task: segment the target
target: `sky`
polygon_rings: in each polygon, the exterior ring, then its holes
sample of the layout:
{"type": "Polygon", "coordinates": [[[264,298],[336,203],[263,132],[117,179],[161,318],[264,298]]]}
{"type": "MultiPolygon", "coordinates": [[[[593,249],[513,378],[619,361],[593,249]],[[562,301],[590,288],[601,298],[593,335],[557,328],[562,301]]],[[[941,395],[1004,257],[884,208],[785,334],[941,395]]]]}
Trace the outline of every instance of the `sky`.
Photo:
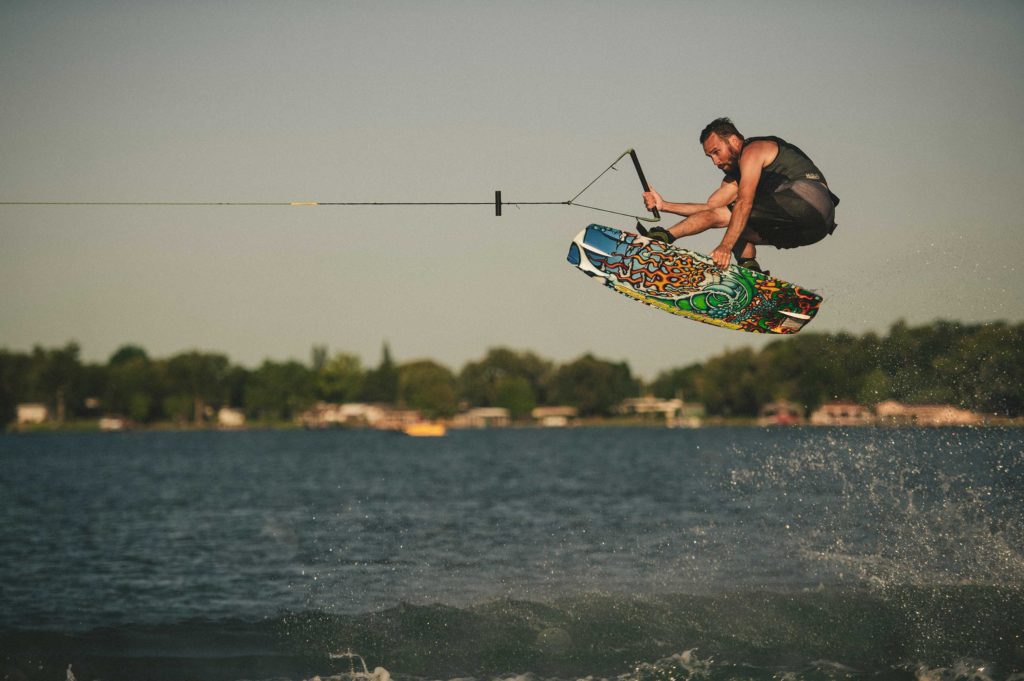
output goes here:
{"type": "MultiPolygon", "coordinates": [[[[492,201],[497,189],[506,201],[568,201],[626,149],[635,147],[650,183],[670,201],[704,201],[721,179],[697,143],[699,132],[711,119],[727,114],[745,135],[777,134],[807,151],[841,199],[836,233],[810,248],[759,251],[759,261],[777,276],[822,293],[826,301],[806,332],[884,333],[898,320],[921,325],[941,318],[973,323],[1024,320],[1022,220],[1012,200],[1024,189],[1024,2],[604,2],[265,2],[0,1],[0,201],[137,202],[492,201]]],[[[133,342],[158,358],[193,349],[222,353],[251,368],[267,359],[308,361],[314,344],[358,356],[375,367],[387,342],[396,361],[432,358],[456,371],[495,347],[528,350],[560,363],[588,354],[629,365],[641,378],[777,339],[706,326],[641,305],[609,291],[565,263],[571,238],[590,222],[629,228],[635,221],[574,206],[505,206],[499,218],[491,207],[0,206],[0,348],[19,351],[79,342],[84,360],[103,362],[121,345],[133,342]]],[[[579,198],[579,202],[643,215],[639,182],[626,158],[579,198]]],[[[722,234],[711,231],[680,244],[709,253],[722,234]]]]}

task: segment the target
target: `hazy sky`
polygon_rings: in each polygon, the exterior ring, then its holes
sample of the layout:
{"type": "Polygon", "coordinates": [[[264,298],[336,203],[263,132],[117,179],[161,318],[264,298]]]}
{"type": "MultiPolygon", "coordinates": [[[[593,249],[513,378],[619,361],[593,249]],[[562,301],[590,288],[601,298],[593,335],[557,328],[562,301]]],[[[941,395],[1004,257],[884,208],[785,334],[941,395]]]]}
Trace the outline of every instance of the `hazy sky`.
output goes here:
{"type": "MultiPolygon", "coordinates": [[[[651,183],[670,200],[703,200],[721,179],[696,140],[710,119],[729,114],[744,133],[782,135],[811,154],[840,198],[837,233],[815,246],[789,251],[763,248],[759,260],[777,275],[823,293],[826,302],[809,331],[885,332],[899,318],[914,324],[945,318],[973,322],[1024,319],[1022,221],[1016,200],[1024,189],[1024,3],[1018,2],[353,2],[0,1],[0,201],[490,201],[498,188],[506,200],[568,200],[625,149],[635,147],[651,183]]],[[[530,350],[560,362],[588,352],[629,365],[643,377],[767,339],[673,317],[613,294],[564,262],[571,237],[590,222],[630,228],[632,221],[575,207],[478,207],[0,207],[0,347],[16,350],[77,340],[89,361],[104,361],[121,343],[135,342],[159,358],[192,348],[222,352],[251,367],[266,358],[307,360],[313,344],[356,354],[373,367],[386,340],[398,362],[429,356],[456,370],[495,345],[530,350]]],[[[579,200],[627,212],[643,210],[636,177],[627,159],[579,200]]],[[[706,252],[718,244],[720,232],[690,239],[688,246],[706,252]]]]}

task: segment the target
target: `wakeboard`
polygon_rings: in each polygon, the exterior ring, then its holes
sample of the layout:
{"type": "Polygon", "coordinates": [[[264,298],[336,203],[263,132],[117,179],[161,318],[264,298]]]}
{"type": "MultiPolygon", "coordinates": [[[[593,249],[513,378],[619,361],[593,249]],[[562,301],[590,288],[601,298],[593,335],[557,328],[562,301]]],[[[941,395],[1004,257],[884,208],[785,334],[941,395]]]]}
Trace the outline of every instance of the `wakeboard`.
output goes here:
{"type": "Polygon", "coordinates": [[[774,277],[732,264],[725,270],[720,270],[708,256],[614,228],[591,224],[579,233],[569,247],[568,262],[613,290],[651,306],[698,321],[726,328],[756,333],[791,334],[798,332],[814,318],[823,299],[820,295],[774,277]]]}

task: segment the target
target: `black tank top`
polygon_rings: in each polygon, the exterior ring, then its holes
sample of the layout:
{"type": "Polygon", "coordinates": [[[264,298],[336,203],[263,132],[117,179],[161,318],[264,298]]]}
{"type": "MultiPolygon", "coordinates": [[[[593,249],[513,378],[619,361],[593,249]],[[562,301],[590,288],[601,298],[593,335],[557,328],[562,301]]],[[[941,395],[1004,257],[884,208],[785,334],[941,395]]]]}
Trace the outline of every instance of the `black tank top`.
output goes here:
{"type": "MultiPolygon", "coordinates": [[[[773,136],[747,137],[744,145],[758,141],[772,141],[778,146],[778,152],[775,159],[762,170],[762,177],[758,185],[758,194],[773,191],[781,184],[798,180],[808,180],[820,182],[827,187],[827,182],[823,174],[806,154],[799,148],[778,137],[773,136]]],[[[738,181],[740,176],[740,172],[738,162],[735,170],[726,174],[726,179],[738,181]]],[[[829,191],[834,204],[838,205],[839,199],[829,191]]]]}

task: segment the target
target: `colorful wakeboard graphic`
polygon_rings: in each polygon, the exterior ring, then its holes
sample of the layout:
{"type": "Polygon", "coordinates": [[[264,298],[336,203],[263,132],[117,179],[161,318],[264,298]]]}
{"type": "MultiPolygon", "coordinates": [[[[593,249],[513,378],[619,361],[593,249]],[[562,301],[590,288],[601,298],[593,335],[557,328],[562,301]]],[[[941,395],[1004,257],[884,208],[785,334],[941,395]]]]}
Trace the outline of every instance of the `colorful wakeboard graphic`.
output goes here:
{"type": "Polygon", "coordinates": [[[794,334],[815,317],[823,297],[793,284],[732,264],[725,270],[719,270],[710,257],[613,228],[592,224],[579,233],[570,246],[567,261],[587,274],[600,280],[607,286],[627,296],[666,311],[716,326],[757,333],[794,334]]]}

